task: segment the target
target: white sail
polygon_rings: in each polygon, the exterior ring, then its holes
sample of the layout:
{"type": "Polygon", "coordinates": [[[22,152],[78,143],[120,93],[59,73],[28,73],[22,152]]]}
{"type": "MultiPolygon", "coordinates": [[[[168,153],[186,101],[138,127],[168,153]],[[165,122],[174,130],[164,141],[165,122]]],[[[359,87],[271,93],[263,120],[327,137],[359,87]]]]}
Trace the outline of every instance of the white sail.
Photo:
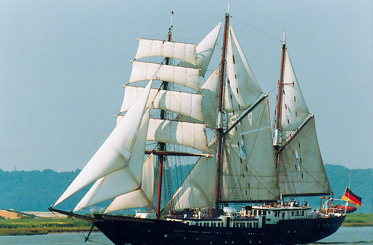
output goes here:
{"type": "Polygon", "coordinates": [[[208,153],[207,141],[206,134],[206,126],[203,124],[184,122],[174,121],[159,119],[150,119],[147,140],[152,141],[182,145],[183,146],[189,147],[208,153]]]}
{"type": "MultiPolygon", "coordinates": [[[[218,96],[219,92],[220,70],[220,65],[215,70],[209,77],[205,83],[202,86],[200,91],[203,96],[202,99],[203,123],[204,122],[208,128],[215,128],[217,115],[218,96]]],[[[179,121],[196,122],[200,122],[197,120],[193,120],[196,119],[189,116],[181,113],[174,119],[179,121]]]]}
{"type": "Polygon", "coordinates": [[[290,141],[279,154],[278,169],[279,182],[280,192],[284,195],[296,196],[297,195],[316,195],[331,194],[331,189],[326,174],[319,147],[316,133],[315,120],[313,115],[308,121],[290,141]]]}
{"type": "Polygon", "coordinates": [[[197,65],[196,60],[196,44],[192,44],[175,42],[171,42],[159,40],[139,39],[139,45],[137,53],[135,59],[147,57],[165,57],[178,59],[192,64],[196,66],[197,65]]]}
{"type": "Polygon", "coordinates": [[[199,92],[199,81],[198,79],[199,69],[193,68],[189,68],[181,67],[170,65],[164,65],[153,63],[133,61],[133,66],[131,76],[129,80],[129,83],[140,81],[153,79],[158,80],[176,83],[193,89],[199,92]]]}
{"type": "Polygon", "coordinates": [[[141,95],[134,104],[132,108],[128,111],[119,124],[115,128],[106,140],[79,174],[63,194],[54,205],[58,204],[78,191],[104,176],[105,176],[122,168],[126,165],[131,156],[145,109],[150,90],[152,83],[151,79],[141,95]]]}
{"type": "Polygon", "coordinates": [[[279,199],[279,192],[275,162],[269,118],[268,97],[264,99],[259,101],[251,110],[248,114],[241,119],[224,137],[222,172],[220,195],[221,202],[228,202],[267,201],[279,199]]]}
{"type": "Polygon", "coordinates": [[[146,140],[146,136],[148,129],[149,119],[150,113],[150,109],[148,109],[143,118],[136,141],[134,147],[135,150],[132,154],[127,165],[120,169],[103,177],[95,182],[95,183],[74,209],[74,212],[86,207],[102,202],[115,197],[135,190],[139,188],[141,184],[141,180],[143,168],[141,163],[143,162],[145,153],[146,140]]]}
{"type": "Polygon", "coordinates": [[[243,110],[249,108],[259,97],[263,93],[257,82],[242,50],[235,35],[231,26],[230,25],[227,46],[227,51],[226,62],[227,66],[226,71],[226,80],[224,100],[224,110],[228,112],[237,111],[243,110]]]}
{"type": "MultiPolygon", "coordinates": [[[[170,111],[184,115],[195,119],[203,123],[202,102],[202,95],[184,92],[174,91],[159,90],[155,89],[151,89],[147,106],[149,108],[153,102],[152,108],[156,109],[160,109],[170,111]]],[[[121,112],[124,112],[130,109],[144,88],[141,87],[125,86],[125,91],[124,98],[121,109],[121,112]]]]}
{"type": "Polygon", "coordinates": [[[203,111],[204,121],[209,128],[215,128],[217,115],[218,96],[219,92],[220,66],[218,66],[215,70],[201,87],[201,92],[203,96],[202,103],[203,107],[203,111]]]}
{"type": "Polygon", "coordinates": [[[284,66],[283,85],[282,101],[281,105],[280,126],[281,131],[292,131],[302,124],[309,114],[310,114],[304,99],[299,85],[291,63],[289,55],[286,49],[284,66]]]}
{"type": "Polygon", "coordinates": [[[106,213],[124,209],[140,207],[153,207],[154,185],[154,157],[152,153],[146,160],[143,165],[143,171],[141,184],[139,189],[120,196],[116,197],[113,201],[107,208],[104,213],[106,213]]]}
{"type": "Polygon", "coordinates": [[[209,148],[210,152],[214,156],[207,158],[201,156],[189,174],[166,206],[162,212],[167,212],[171,210],[180,210],[190,208],[204,208],[208,207],[212,208],[214,205],[214,201],[216,182],[216,177],[217,170],[215,149],[216,145],[214,139],[209,143],[209,148]]]}
{"type": "MultiPolygon", "coordinates": [[[[212,56],[219,33],[222,22],[220,22],[202,41],[198,44],[196,49],[197,55],[197,67],[201,69],[200,70],[199,75],[204,77],[206,72],[212,56]]],[[[193,67],[191,64],[184,61],[182,61],[177,65],[181,66],[188,67],[193,67]]]]}

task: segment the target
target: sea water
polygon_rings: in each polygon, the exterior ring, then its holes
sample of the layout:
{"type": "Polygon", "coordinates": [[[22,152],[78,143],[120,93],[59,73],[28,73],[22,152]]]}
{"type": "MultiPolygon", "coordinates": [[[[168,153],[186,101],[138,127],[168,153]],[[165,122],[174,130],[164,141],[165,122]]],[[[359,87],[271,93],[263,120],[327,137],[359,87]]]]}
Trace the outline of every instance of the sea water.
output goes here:
{"type": "MultiPolygon", "coordinates": [[[[85,237],[83,236],[88,234],[86,233],[59,233],[43,235],[19,236],[0,236],[0,244],[9,245],[27,244],[28,245],[45,245],[49,244],[58,245],[76,244],[80,245],[99,244],[103,244],[112,245],[113,243],[100,232],[95,232],[90,235],[90,239],[94,242],[85,242],[85,237]]],[[[334,245],[338,245],[363,244],[361,245],[369,244],[369,245],[373,244],[373,227],[358,227],[354,228],[348,227],[341,227],[336,233],[332,235],[313,244],[313,245],[328,244],[334,245]]]]}

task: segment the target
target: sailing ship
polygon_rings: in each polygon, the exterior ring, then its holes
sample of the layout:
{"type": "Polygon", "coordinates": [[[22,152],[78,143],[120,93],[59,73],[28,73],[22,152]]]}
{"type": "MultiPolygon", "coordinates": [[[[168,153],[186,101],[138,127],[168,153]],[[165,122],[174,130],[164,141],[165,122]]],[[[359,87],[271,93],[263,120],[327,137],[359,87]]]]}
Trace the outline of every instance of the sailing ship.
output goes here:
{"type": "Polygon", "coordinates": [[[308,206],[284,201],[284,197],[314,196],[331,195],[331,191],[319,148],[316,132],[314,115],[309,112],[293,69],[284,39],[282,46],[281,65],[273,124],[270,122],[268,94],[264,94],[257,82],[230,23],[230,16],[228,12],[222,21],[198,44],[185,43],[172,41],[172,23],[166,40],[140,39],[137,54],[132,63],[132,71],[128,84],[124,86],[125,92],[121,110],[117,117],[117,125],[99,149],[59,199],[50,207],[50,211],[89,221],[116,244],[293,244],[313,242],[335,233],[344,220],[346,212],[342,209],[327,209],[313,210],[308,206]],[[190,171],[167,202],[161,201],[163,175],[167,170],[172,159],[197,159],[190,171]],[[206,74],[221,28],[223,33],[221,61],[204,83],[200,82],[206,74]],[[93,185],[72,211],[58,210],[55,206],[89,185],[93,185]],[[93,216],[79,215],[78,210],[108,200],[113,200],[104,212],[93,216]],[[138,207],[146,208],[145,212],[131,216],[109,215],[110,212],[138,207]],[[239,205],[242,210],[233,209],[239,205]],[[162,62],[156,63],[157,56],[162,62]],[[150,140],[157,145],[149,145],[150,140]]]}

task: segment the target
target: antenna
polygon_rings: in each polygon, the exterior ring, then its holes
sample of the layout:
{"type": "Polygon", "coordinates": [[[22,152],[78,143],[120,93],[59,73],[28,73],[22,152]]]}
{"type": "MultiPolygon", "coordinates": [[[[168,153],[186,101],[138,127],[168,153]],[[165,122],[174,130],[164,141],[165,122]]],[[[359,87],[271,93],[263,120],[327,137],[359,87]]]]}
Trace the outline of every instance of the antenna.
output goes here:
{"type": "Polygon", "coordinates": [[[284,29],[283,38],[283,44],[286,43],[286,31],[284,29]]]}
{"type": "Polygon", "coordinates": [[[229,15],[229,10],[230,4],[228,3],[227,15],[228,13],[229,15]]]}

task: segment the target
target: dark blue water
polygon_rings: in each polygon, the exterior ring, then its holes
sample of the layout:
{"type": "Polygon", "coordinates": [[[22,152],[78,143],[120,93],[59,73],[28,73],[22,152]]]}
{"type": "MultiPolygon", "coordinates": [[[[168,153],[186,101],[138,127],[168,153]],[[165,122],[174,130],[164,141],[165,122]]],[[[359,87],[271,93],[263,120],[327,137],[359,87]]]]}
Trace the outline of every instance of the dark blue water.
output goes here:
{"type": "MultiPolygon", "coordinates": [[[[114,244],[109,240],[101,233],[93,233],[90,238],[94,242],[89,242],[85,243],[84,235],[76,233],[58,233],[56,234],[41,235],[25,236],[0,236],[0,244],[9,245],[27,244],[28,245],[47,245],[51,244],[56,245],[79,244],[83,245],[96,244],[114,244]]],[[[334,245],[339,244],[343,245],[356,244],[360,244],[364,245],[366,244],[373,245],[373,227],[361,227],[353,228],[341,227],[336,233],[331,236],[317,242],[313,245],[329,244],[334,245]]],[[[84,233],[85,235],[88,233],[84,233]]]]}

